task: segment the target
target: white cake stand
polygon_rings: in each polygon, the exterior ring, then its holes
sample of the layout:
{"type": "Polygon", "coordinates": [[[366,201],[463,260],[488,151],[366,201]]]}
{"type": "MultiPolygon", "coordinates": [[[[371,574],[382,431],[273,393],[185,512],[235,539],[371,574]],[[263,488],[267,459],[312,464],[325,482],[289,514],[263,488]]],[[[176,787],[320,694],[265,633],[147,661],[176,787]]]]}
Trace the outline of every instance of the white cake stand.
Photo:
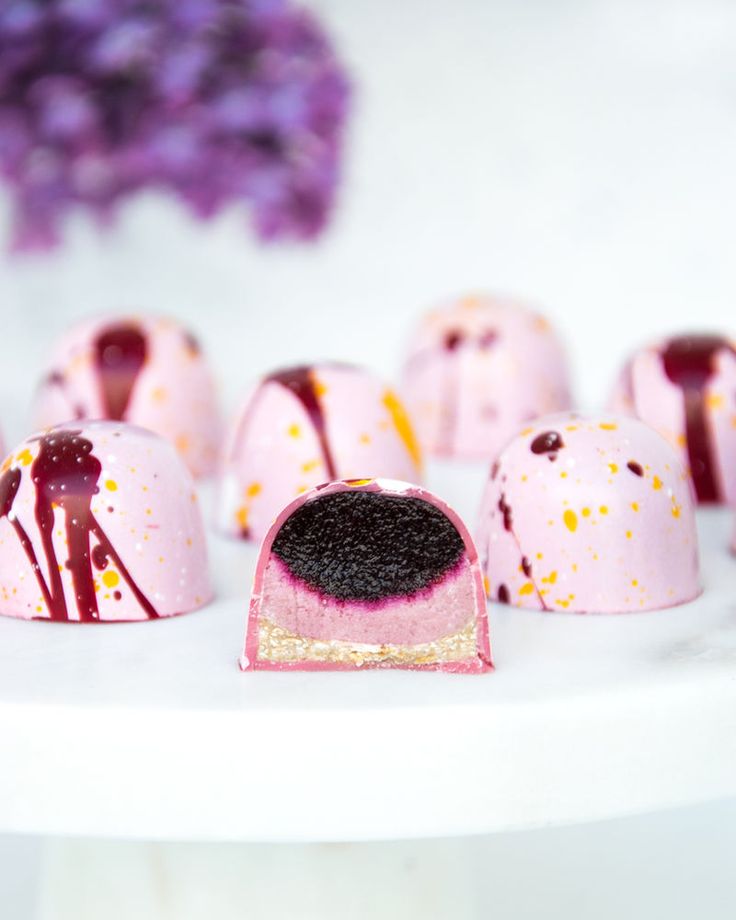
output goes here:
{"type": "MultiPolygon", "coordinates": [[[[220,599],[202,612],[168,621],[89,627],[0,619],[0,831],[124,840],[307,844],[449,837],[600,819],[736,795],[736,561],[729,555],[730,513],[711,510],[700,515],[705,594],[694,603],[662,612],[621,616],[545,615],[492,606],[491,638],[497,671],[480,677],[403,672],[244,674],[238,670],[254,550],[213,538],[212,555],[220,599]]],[[[138,906],[137,916],[188,918],[193,872],[180,847],[64,842],[50,849],[43,920],[125,917],[110,901],[109,879],[125,868],[132,887],[145,883],[155,897],[184,898],[173,912],[138,906]]],[[[215,917],[244,916],[231,885],[249,885],[250,917],[346,917],[334,895],[337,876],[350,878],[351,859],[360,859],[360,847],[284,847],[265,862],[259,848],[207,849],[213,867],[228,860],[220,891],[230,893],[215,917]],[[302,901],[275,909],[271,893],[279,878],[297,878],[322,876],[332,896],[309,913],[302,901]]],[[[373,883],[405,893],[401,917],[448,917],[441,895],[462,886],[462,859],[436,848],[407,875],[405,852],[394,847],[371,857],[373,883]]],[[[466,512],[474,506],[483,473],[447,468],[433,471],[432,486],[466,512]]],[[[474,916],[471,899],[466,910],[453,900],[453,917],[474,916]]]]}

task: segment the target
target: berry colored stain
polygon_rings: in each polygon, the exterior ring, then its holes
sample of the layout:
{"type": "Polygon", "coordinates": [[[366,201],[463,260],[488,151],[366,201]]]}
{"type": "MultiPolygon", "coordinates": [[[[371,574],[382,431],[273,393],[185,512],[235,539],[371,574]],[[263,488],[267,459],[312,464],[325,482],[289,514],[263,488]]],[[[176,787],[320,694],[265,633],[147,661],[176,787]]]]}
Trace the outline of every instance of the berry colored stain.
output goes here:
{"type": "MultiPolygon", "coordinates": [[[[45,558],[48,581],[43,576],[32,544],[17,517],[13,516],[12,525],[31,564],[51,619],[61,621],[70,620],[62,578],[62,572],[54,543],[55,517],[58,508],[64,517],[67,557],[63,565],[71,574],[74,599],[80,621],[97,621],[99,616],[92,566],[104,568],[111,559],[149,618],[158,618],[157,612],[135,582],[92,512],[92,498],[98,493],[101,463],[94,455],[92,442],[82,436],[78,430],[51,431],[39,438],[39,450],[29,472],[35,491],[34,516],[45,558]],[[97,542],[93,548],[90,540],[93,536],[97,542]]],[[[6,471],[0,479],[0,517],[9,516],[21,482],[22,472],[20,467],[6,471]]]]}
{"type": "Polygon", "coordinates": [[[307,413],[318,438],[323,459],[327,472],[329,481],[339,478],[329,442],[326,425],[326,420],[316,388],[316,382],[313,369],[308,366],[299,366],[275,372],[268,377],[267,381],[277,383],[286,388],[298,399],[307,413]]]}
{"type": "Polygon", "coordinates": [[[95,361],[100,381],[104,418],[124,420],[136,382],[147,358],[147,344],[145,335],[138,326],[131,324],[112,326],[101,333],[95,341],[95,361]]]}
{"type": "Polygon", "coordinates": [[[564,447],[564,443],[560,434],[555,431],[546,431],[535,437],[530,446],[531,451],[537,455],[547,455],[552,462],[556,459],[558,451],[564,447]]]}
{"type": "Polygon", "coordinates": [[[685,408],[685,430],[690,470],[698,501],[703,503],[720,501],[722,497],[716,477],[713,446],[706,410],[706,387],[715,370],[715,356],[720,350],[735,351],[728,341],[717,335],[689,335],[675,338],[667,343],[662,354],[663,367],[668,379],[682,390],[685,408]]]}
{"type": "Polygon", "coordinates": [[[498,508],[502,515],[503,519],[504,529],[509,532],[512,532],[513,520],[512,509],[507,503],[503,494],[499,497],[498,508]]]}

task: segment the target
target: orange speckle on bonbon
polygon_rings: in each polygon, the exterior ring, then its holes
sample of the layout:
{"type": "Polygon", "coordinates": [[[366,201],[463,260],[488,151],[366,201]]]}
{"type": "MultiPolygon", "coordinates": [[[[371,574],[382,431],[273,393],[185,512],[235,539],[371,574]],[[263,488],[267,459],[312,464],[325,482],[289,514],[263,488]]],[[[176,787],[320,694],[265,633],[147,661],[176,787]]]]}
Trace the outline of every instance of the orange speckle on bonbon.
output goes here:
{"type": "Polygon", "coordinates": [[[107,490],[113,492],[117,491],[118,485],[117,487],[117,483],[113,480],[107,480],[106,482],[106,486],[107,490]]]}
{"type": "Polygon", "coordinates": [[[293,422],[287,429],[287,433],[289,437],[295,438],[299,438],[301,434],[301,430],[299,425],[293,422]]]}
{"type": "Polygon", "coordinates": [[[119,582],[119,576],[117,572],[113,570],[106,570],[102,575],[102,580],[105,586],[109,588],[113,588],[117,586],[119,582]]]}
{"type": "Polygon", "coordinates": [[[570,532],[574,532],[577,528],[578,522],[577,516],[573,510],[569,509],[564,512],[563,517],[563,521],[565,525],[570,532]]]}
{"type": "Polygon", "coordinates": [[[459,304],[462,309],[476,309],[481,305],[481,300],[479,296],[475,295],[467,295],[460,300],[459,304]]]}
{"type": "Polygon", "coordinates": [[[256,496],[261,493],[262,489],[262,485],[258,482],[253,482],[247,487],[246,491],[246,495],[251,498],[256,496]]]}
{"type": "Polygon", "coordinates": [[[639,504],[636,502],[631,502],[631,507],[634,512],[638,512],[639,510],[639,504]]]}
{"type": "Polygon", "coordinates": [[[520,587],[519,591],[519,595],[524,596],[532,594],[534,590],[533,584],[530,582],[526,582],[520,587]]]}
{"type": "Polygon", "coordinates": [[[236,520],[239,526],[242,531],[246,531],[248,527],[248,518],[249,512],[247,507],[241,506],[236,513],[236,520]]]}
{"type": "Polygon", "coordinates": [[[660,490],[663,484],[660,478],[655,475],[652,481],[652,488],[655,490],[660,490]]]}
{"type": "Polygon", "coordinates": [[[607,515],[608,513],[608,507],[604,505],[601,505],[599,509],[600,514],[603,515],[607,515]]]}
{"type": "Polygon", "coordinates": [[[599,426],[600,429],[606,431],[612,431],[617,430],[617,424],[613,423],[600,423],[599,426]]]}
{"type": "Polygon", "coordinates": [[[30,465],[33,459],[30,450],[27,448],[18,453],[16,458],[17,462],[24,466],[30,465]]]}
{"type": "Polygon", "coordinates": [[[386,389],[382,401],[384,406],[388,411],[398,434],[418,471],[422,468],[422,453],[411,423],[402,402],[392,390],[386,389]]]}
{"type": "Polygon", "coordinates": [[[617,464],[610,462],[612,463],[608,463],[608,468],[612,475],[617,473],[619,468],[617,464]]]}
{"type": "Polygon", "coordinates": [[[582,516],[586,518],[590,516],[591,512],[590,508],[588,507],[584,507],[581,512],[582,516]]]}

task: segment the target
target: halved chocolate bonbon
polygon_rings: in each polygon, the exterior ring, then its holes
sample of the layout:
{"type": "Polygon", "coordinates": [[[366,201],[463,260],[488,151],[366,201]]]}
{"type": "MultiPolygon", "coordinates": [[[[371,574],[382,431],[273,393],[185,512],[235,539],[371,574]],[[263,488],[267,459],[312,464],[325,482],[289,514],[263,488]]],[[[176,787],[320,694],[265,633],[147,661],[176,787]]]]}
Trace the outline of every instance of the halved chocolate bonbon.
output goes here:
{"type": "Polygon", "coordinates": [[[255,578],[242,665],[244,669],[340,669],[383,667],[442,670],[472,673],[490,668],[487,620],[477,553],[462,523],[450,509],[428,492],[408,484],[381,480],[341,481],[317,487],[288,506],[274,523],[262,546],[255,578]]]}

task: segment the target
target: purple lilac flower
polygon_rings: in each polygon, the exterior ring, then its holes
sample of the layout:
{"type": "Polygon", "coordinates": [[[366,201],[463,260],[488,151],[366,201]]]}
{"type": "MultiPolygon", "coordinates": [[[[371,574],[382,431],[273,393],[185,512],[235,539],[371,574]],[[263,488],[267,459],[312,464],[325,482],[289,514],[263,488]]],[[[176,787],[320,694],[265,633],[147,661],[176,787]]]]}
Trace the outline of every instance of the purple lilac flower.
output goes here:
{"type": "Polygon", "coordinates": [[[4,0],[0,4],[0,175],[11,189],[15,211],[13,246],[23,249],[57,244],[63,216],[80,205],[107,223],[122,200],[145,187],[173,191],[200,218],[209,218],[233,203],[248,202],[257,232],[264,239],[313,237],[324,227],[334,199],[348,99],[348,81],[329,41],[314,17],[282,0],[4,0]]]}

